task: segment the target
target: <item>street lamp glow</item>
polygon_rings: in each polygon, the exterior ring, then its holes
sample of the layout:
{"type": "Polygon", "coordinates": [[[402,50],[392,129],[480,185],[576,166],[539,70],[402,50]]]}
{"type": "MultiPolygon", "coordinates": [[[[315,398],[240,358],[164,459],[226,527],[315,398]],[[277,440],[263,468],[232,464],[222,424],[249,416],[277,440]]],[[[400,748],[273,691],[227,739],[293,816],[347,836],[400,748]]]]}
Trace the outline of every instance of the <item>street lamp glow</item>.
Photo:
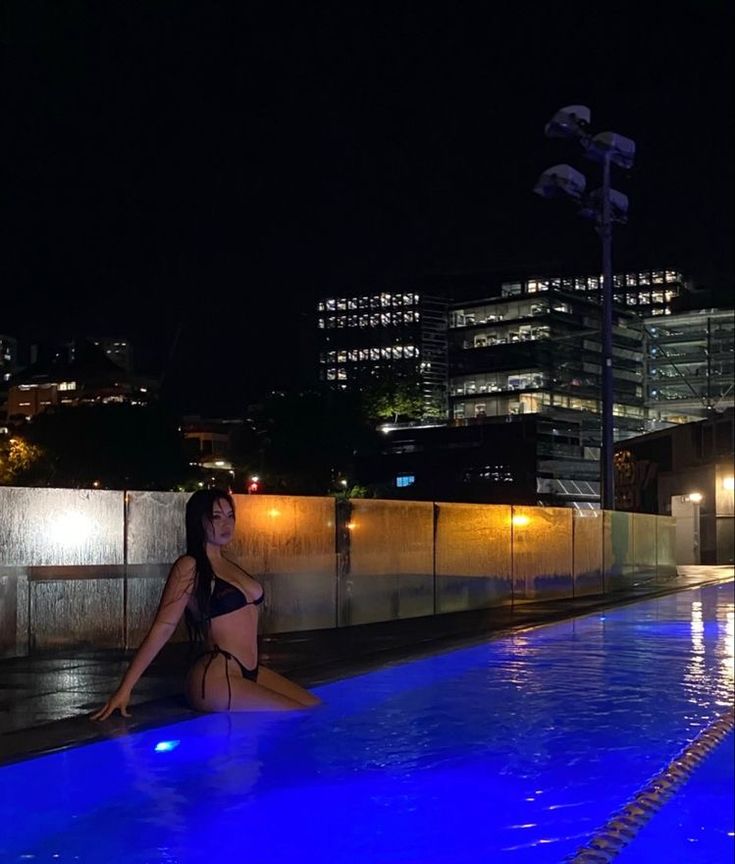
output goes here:
{"type": "Polygon", "coordinates": [[[701,503],[704,497],[702,493],[698,492],[692,492],[687,495],[688,500],[694,503],[701,503]]]}

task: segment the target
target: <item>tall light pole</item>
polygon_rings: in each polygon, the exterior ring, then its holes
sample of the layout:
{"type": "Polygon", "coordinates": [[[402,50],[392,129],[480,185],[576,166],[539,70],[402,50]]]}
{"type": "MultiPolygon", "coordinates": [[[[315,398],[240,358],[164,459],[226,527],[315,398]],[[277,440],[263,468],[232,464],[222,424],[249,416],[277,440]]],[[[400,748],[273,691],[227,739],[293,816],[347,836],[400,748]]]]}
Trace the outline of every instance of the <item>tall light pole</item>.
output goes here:
{"type": "Polygon", "coordinates": [[[594,219],[602,247],[601,344],[601,504],[603,509],[615,509],[613,461],[614,452],[613,411],[614,390],[613,385],[612,309],[613,301],[612,240],[613,223],[627,221],[628,197],[610,187],[611,163],[627,169],[632,167],[635,154],[635,142],[614,132],[604,132],[593,135],[590,130],[590,110],[585,106],[568,106],[559,110],[545,128],[546,137],[576,139],[583,147],[586,157],[602,164],[602,187],[585,196],[586,179],[579,171],[566,164],[556,165],[542,173],[533,191],[544,197],[568,196],[580,204],[580,215],[594,219]]]}

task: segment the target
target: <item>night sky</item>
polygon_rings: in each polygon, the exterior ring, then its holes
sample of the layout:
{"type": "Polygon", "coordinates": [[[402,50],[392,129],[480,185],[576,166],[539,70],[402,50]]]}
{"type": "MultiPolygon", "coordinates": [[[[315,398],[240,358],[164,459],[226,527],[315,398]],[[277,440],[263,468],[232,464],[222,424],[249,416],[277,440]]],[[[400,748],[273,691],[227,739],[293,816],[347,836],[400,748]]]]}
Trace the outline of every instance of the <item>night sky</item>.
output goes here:
{"type": "Polygon", "coordinates": [[[19,2],[5,3],[2,162],[2,295],[0,331],[36,339],[59,332],[127,334],[140,346],[139,356],[160,365],[180,333],[169,367],[168,391],[182,409],[213,413],[238,412],[264,389],[293,381],[294,348],[304,316],[322,293],[391,289],[436,272],[599,270],[599,241],[591,226],[560,202],[545,202],[530,192],[540,172],[558,162],[571,162],[597,186],[598,167],[582,159],[578,145],[544,138],[544,124],[564,104],[587,104],[595,132],[611,129],[636,140],[639,154],[631,172],[614,171],[613,185],[631,197],[630,224],[615,229],[614,269],[656,266],[680,269],[724,299],[732,290],[733,181],[732,10],[727,2],[627,3],[408,4],[205,2],[19,2]]]}

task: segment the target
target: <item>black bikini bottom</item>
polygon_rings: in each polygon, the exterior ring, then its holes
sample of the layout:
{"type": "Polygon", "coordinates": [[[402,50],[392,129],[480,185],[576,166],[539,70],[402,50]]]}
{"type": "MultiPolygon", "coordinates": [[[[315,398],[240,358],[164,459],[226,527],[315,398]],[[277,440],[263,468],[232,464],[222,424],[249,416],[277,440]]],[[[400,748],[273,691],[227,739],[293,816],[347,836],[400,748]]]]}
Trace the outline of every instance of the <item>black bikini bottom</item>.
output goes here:
{"type": "MultiPolygon", "coordinates": [[[[215,645],[212,650],[205,652],[201,655],[210,657],[205,666],[202,678],[202,688],[201,692],[202,700],[205,700],[205,685],[207,673],[212,662],[216,656],[221,655],[225,657],[226,661],[234,660],[239,667],[243,678],[256,683],[260,664],[256,664],[255,669],[248,669],[241,663],[237,657],[215,645]]],[[[229,675],[229,662],[227,662],[225,667],[228,692],[228,712],[231,707],[231,687],[229,675]]]]}

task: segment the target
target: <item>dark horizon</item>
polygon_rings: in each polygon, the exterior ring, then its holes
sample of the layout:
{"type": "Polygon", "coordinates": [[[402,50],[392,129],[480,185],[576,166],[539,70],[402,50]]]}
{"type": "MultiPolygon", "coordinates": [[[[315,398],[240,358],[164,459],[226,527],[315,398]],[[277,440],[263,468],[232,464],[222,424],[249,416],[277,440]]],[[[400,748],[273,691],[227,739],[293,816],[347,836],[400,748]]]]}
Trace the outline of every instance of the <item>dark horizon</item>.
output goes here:
{"type": "Polygon", "coordinates": [[[279,18],[261,6],[192,3],[132,4],[88,8],[81,3],[24,2],[8,4],[5,169],[2,332],[25,334],[63,331],[125,334],[164,357],[180,333],[171,373],[184,402],[243,405],[263,388],[289,379],[302,318],[322,294],[358,292],[414,282],[428,272],[599,269],[599,241],[592,227],[562,203],[543,201],[531,193],[538,174],[555,163],[568,162],[586,174],[590,190],[599,184],[599,171],[573,143],[545,139],[543,126],[563,104],[587,104],[595,131],[611,129],[637,141],[634,169],[613,172],[613,185],[630,197],[630,221],[615,230],[614,269],[677,268],[725,304],[732,293],[732,9],[705,7],[662,10],[624,2],[611,9],[526,3],[510,9],[446,10],[297,9],[279,18]]]}

